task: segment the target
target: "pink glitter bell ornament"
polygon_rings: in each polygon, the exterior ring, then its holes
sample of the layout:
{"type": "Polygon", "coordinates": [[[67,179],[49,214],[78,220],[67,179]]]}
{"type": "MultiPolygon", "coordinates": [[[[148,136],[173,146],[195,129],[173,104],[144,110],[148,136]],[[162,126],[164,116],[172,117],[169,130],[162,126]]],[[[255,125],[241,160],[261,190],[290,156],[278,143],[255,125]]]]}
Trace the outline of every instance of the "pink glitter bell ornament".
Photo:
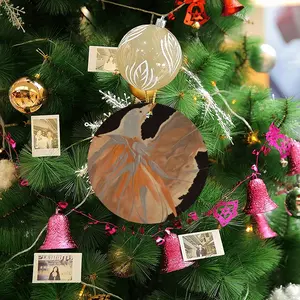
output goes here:
{"type": "Polygon", "coordinates": [[[73,240],[70,230],[69,226],[69,222],[67,216],[61,213],[60,212],[61,207],[58,207],[55,214],[50,217],[47,226],[47,232],[46,237],[43,244],[38,250],[45,250],[68,249],[73,249],[78,247],[73,240]]]}
{"type": "Polygon", "coordinates": [[[185,262],[183,259],[181,251],[180,244],[177,234],[167,232],[165,238],[165,240],[163,252],[163,258],[164,256],[163,262],[162,273],[168,273],[180,270],[190,266],[191,265],[195,263],[193,262],[185,262]]]}
{"type": "Polygon", "coordinates": [[[257,232],[260,237],[260,238],[265,239],[272,238],[277,236],[277,233],[273,231],[270,227],[266,218],[264,214],[258,214],[252,216],[256,223],[257,231],[257,232]]]}
{"type": "Polygon", "coordinates": [[[297,175],[300,174],[300,142],[294,141],[293,141],[290,152],[289,159],[289,171],[288,175],[291,176],[297,175]]]}
{"type": "Polygon", "coordinates": [[[250,180],[248,184],[247,197],[248,198],[246,206],[244,210],[245,213],[251,215],[255,215],[271,211],[277,208],[277,204],[272,201],[268,194],[266,186],[262,179],[258,178],[257,178],[250,180]]]}

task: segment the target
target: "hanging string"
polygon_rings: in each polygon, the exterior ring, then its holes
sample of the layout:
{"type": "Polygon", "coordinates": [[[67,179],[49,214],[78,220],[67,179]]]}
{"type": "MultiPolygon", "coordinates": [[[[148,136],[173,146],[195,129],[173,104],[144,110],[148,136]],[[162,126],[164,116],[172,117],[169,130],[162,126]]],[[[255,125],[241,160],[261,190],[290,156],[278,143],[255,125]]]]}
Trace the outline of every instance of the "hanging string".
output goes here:
{"type": "Polygon", "coordinates": [[[48,38],[39,38],[31,40],[30,40],[20,43],[12,45],[12,47],[16,47],[32,43],[45,41],[48,42],[49,42],[55,45],[55,43],[51,40],[48,38]]]}
{"type": "Polygon", "coordinates": [[[110,293],[103,289],[97,286],[90,284],[89,284],[85,282],[82,282],[80,283],[86,286],[90,287],[94,289],[100,290],[100,291],[109,295],[117,299],[122,300],[124,299],[114,294],[110,293]]]}
{"type": "MultiPolygon", "coordinates": [[[[2,134],[0,130],[0,136],[2,136],[2,147],[0,147],[0,148],[3,152],[3,149],[8,155],[10,160],[12,161],[12,143],[16,143],[15,142],[11,137],[9,133],[7,134],[6,135],[5,127],[6,127],[3,119],[1,115],[0,116],[0,129],[2,126],[2,134]],[[6,142],[8,146],[8,152],[6,149],[6,142]]],[[[18,156],[14,145],[13,150],[16,154],[18,159],[18,156]]]]}
{"type": "Polygon", "coordinates": [[[221,93],[221,92],[216,85],[214,85],[215,93],[216,94],[219,96],[226,106],[230,112],[244,123],[252,133],[253,131],[253,130],[249,123],[245,120],[246,119],[242,117],[233,111],[229,105],[226,100],[221,93]]]}
{"type": "Polygon", "coordinates": [[[191,71],[185,67],[182,67],[183,72],[188,76],[190,80],[189,80],[191,84],[195,89],[205,100],[205,109],[204,116],[208,115],[213,118],[217,118],[218,122],[223,130],[224,134],[233,145],[233,143],[231,135],[231,127],[234,127],[232,120],[230,115],[226,113],[217,105],[212,96],[204,87],[199,77],[191,71]]]}
{"type": "Polygon", "coordinates": [[[44,62],[50,59],[50,56],[47,54],[43,52],[43,49],[42,51],[39,47],[38,49],[36,49],[37,54],[38,53],[43,57],[44,61],[44,62]]]}
{"type": "Polygon", "coordinates": [[[0,125],[2,128],[2,134],[3,132],[2,137],[2,144],[1,148],[5,150],[5,134],[6,136],[5,131],[5,124],[1,115],[0,116],[0,125]]]}
{"type": "Polygon", "coordinates": [[[153,15],[152,13],[151,18],[150,24],[153,24],[154,22],[154,13],[153,15]]]}
{"type": "Polygon", "coordinates": [[[247,288],[246,294],[243,300],[246,300],[248,298],[249,294],[249,285],[248,283],[247,288]]]}
{"type": "Polygon", "coordinates": [[[113,2],[114,1],[105,0],[101,0],[102,4],[102,6],[106,3],[114,5],[137,11],[139,11],[153,15],[160,17],[167,17],[168,15],[173,13],[177,11],[182,8],[182,7],[186,5],[186,3],[184,3],[167,13],[163,14],[152,11],[145,10],[140,8],[134,7],[127,5],[122,4],[113,2]]]}

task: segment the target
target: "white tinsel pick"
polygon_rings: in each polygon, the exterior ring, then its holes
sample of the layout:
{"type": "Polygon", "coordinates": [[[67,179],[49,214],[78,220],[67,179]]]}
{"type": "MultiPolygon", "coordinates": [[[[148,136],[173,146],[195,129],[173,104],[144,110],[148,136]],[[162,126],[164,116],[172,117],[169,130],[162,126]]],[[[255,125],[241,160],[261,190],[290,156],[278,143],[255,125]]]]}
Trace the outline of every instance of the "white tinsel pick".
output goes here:
{"type": "Polygon", "coordinates": [[[300,298],[300,285],[292,284],[287,285],[289,286],[283,287],[281,285],[281,287],[274,290],[268,300],[299,300],[300,298]]]}
{"type": "Polygon", "coordinates": [[[192,85],[195,89],[205,100],[205,115],[208,115],[213,118],[215,117],[218,121],[225,135],[230,141],[232,143],[231,131],[231,127],[235,127],[232,121],[231,116],[224,112],[217,104],[207,90],[205,90],[200,79],[194,73],[187,69],[187,68],[184,67],[182,68],[185,73],[185,74],[189,76],[191,85],[192,85]]]}
{"type": "MultiPolygon", "coordinates": [[[[105,92],[101,90],[98,91],[103,95],[102,99],[106,101],[107,104],[111,105],[114,111],[124,108],[131,104],[131,98],[124,93],[124,99],[118,97],[109,91],[105,92]]],[[[87,127],[91,129],[92,135],[93,137],[97,131],[107,118],[111,116],[113,114],[110,112],[108,113],[104,113],[100,119],[93,122],[85,122],[85,127],[87,127]]]]}
{"type": "Polygon", "coordinates": [[[16,173],[16,169],[14,163],[9,160],[5,159],[1,159],[3,160],[0,160],[0,192],[5,190],[9,189],[17,178],[16,173]]]}
{"type": "Polygon", "coordinates": [[[113,109],[121,109],[126,107],[131,104],[131,100],[130,102],[131,97],[126,95],[124,92],[124,99],[118,97],[110,92],[111,91],[104,92],[101,90],[98,91],[103,95],[102,99],[106,101],[106,103],[110,104],[111,105],[113,109]]]}
{"type": "Polygon", "coordinates": [[[113,114],[110,112],[108,113],[104,113],[102,117],[100,119],[93,122],[86,122],[85,121],[84,126],[89,128],[91,130],[92,134],[92,136],[94,136],[96,132],[97,132],[100,127],[108,117],[109,117],[113,114]]]}
{"type": "Polygon", "coordinates": [[[75,173],[77,176],[78,177],[86,178],[87,177],[88,165],[86,164],[84,165],[80,168],[81,169],[75,171],[75,173]]]}
{"type": "MultiPolygon", "coordinates": [[[[21,14],[25,14],[24,8],[23,7],[21,8],[18,6],[15,7],[9,0],[0,0],[0,8],[3,8],[8,18],[8,19],[12,24],[14,26],[18,29],[22,29],[23,32],[25,32],[24,28],[23,27],[24,23],[22,19],[21,14]]],[[[1,11],[0,14],[1,16],[1,11]]]]}

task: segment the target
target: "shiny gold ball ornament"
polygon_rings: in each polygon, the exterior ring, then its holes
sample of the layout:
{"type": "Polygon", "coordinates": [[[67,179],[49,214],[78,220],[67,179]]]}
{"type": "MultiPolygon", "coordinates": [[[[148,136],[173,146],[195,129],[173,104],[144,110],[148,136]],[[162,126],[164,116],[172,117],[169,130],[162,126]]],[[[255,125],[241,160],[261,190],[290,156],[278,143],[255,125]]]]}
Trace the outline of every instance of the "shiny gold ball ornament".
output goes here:
{"type": "Polygon", "coordinates": [[[275,66],[277,57],[276,50],[271,46],[267,44],[261,44],[259,50],[259,63],[252,66],[252,63],[251,65],[254,70],[258,72],[265,73],[266,73],[270,72],[273,68],[275,66]]]}
{"type": "Polygon", "coordinates": [[[134,275],[133,273],[132,262],[132,258],[129,257],[122,248],[114,248],[109,254],[109,259],[111,263],[113,273],[118,277],[123,278],[128,278],[134,275]]]}
{"type": "Polygon", "coordinates": [[[139,89],[130,84],[129,83],[129,87],[132,94],[133,95],[140,100],[150,102],[155,98],[157,90],[151,90],[147,91],[139,89]]]}
{"type": "Polygon", "coordinates": [[[43,104],[46,100],[46,91],[42,84],[35,79],[32,80],[28,77],[23,77],[18,80],[14,82],[9,91],[9,98],[11,103],[14,108],[20,112],[25,114],[29,114],[35,112],[40,109],[43,104]]]}
{"type": "Polygon", "coordinates": [[[258,134],[259,136],[259,132],[257,129],[256,131],[252,131],[248,133],[247,138],[247,142],[249,145],[253,145],[258,143],[262,143],[261,142],[259,139],[258,134]]]}
{"type": "Polygon", "coordinates": [[[182,64],[182,51],[179,43],[175,36],[168,30],[164,28],[166,21],[159,19],[155,25],[142,25],[134,28],[127,33],[120,42],[116,55],[117,65],[121,75],[127,82],[136,88],[146,91],[150,91],[159,89],[170,83],[177,76],[182,64]]]}

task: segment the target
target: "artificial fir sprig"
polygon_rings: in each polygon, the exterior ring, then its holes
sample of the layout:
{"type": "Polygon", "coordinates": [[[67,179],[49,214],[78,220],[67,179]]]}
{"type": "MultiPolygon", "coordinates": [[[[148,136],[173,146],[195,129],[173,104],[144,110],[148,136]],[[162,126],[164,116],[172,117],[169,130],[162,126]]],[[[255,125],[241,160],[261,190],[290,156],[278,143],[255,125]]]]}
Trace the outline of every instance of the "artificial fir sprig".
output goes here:
{"type": "MultiPolygon", "coordinates": [[[[8,19],[12,24],[14,26],[18,29],[20,29],[24,32],[25,32],[24,27],[23,28],[24,23],[21,16],[23,14],[25,14],[24,8],[23,7],[21,8],[18,6],[15,7],[9,0],[0,0],[0,9],[3,8],[8,18],[8,19]]],[[[1,12],[0,14],[1,16],[1,12]]]]}

